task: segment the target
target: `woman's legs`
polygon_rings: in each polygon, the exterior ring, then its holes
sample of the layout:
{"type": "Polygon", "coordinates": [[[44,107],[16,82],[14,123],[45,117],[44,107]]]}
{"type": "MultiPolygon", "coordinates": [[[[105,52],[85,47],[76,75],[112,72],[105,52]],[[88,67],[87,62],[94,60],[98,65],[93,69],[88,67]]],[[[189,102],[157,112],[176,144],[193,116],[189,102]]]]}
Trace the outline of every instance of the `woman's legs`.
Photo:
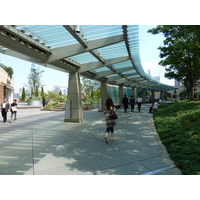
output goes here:
{"type": "Polygon", "coordinates": [[[111,133],[111,140],[113,140],[114,131],[113,127],[107,127],[105,135],[105,139],[107,144],[108,144],[108,135],[110,131],[111,133]]]}
{"type": "Polygon", "coordinates": [[[108,143],[108,135],[110,131],[111,133],[111,140],[115,139],[114,138],[114,127],[109,127],[106,129],[105,138],[107,145],[108,143]]]}
{"type": "Polygon", "coordinates": [[[111,127],[111,140],[115,139],[114,138],[114,127],[111,127]]]}

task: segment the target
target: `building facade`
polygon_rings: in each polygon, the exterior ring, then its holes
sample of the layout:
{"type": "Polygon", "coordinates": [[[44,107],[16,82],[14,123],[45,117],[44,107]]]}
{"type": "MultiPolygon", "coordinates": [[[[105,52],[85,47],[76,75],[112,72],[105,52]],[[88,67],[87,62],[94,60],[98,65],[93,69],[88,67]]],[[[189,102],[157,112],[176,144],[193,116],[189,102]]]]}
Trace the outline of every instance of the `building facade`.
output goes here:
{"type": "Polygon", "coordinates": [[[0,63],[0,102],[3,102],[3,99],[6,98],[7,100],[7,102],[11,103],[13,102],[14,88],[14,82],[13,78],[10,78],[10,77],[3,67],[2,67],[0,63]]]}

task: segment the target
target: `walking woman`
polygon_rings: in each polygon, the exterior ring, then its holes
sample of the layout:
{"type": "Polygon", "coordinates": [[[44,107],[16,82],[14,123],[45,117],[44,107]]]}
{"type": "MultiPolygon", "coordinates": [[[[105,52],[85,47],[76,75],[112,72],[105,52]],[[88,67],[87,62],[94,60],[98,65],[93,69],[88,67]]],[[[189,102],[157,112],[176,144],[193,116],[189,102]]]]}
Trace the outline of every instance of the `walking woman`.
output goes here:
{"type": "Polygon", "coordinates": [[[104,106],[104,111],[106,122],[106,128],[105,139],[107,144],[109,143],[108,140],[108,135],[110,131],[111,133],[111,140],[115,139],[114,138],[114,127],[116,124],[116,119],[111,119],[111,117],[109,117],[113,114],[116,114],[116,109],[111,98],[108,98],[106,101],[105,108],[104,106]]]}

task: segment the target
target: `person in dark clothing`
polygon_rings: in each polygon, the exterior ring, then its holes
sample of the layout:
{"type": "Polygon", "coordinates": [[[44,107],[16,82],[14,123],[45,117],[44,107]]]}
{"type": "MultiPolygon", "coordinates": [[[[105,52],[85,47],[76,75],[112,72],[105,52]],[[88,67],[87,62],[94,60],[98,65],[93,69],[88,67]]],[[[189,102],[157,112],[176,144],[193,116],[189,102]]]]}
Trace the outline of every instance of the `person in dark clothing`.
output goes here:
{"type": "Polygon", "coordinates": [[[17,114],[17,101],[15,98],[13,102],[11,105],[10,112],[11,110],[11,118],[10,123],[12,123],[13,116],[14,114],[14,122],[16,122],[17,116],[16,118],[17,114]]]}
{"type": "Polygon", "coordinates": [[[122,100],[122,105],[123,103],[124,107],[125,114],[128,108],[128,102],[129,104],[128,99],[126,96],[126,94],[125,94],[122,100]]]}
{"type": "Polygon", "coordinates": [[[47,104],[47,102],[45,98],[44,99],[43,97],[42,102],[44,108],[47,104]]]}
{"type": "Polygon", "coordinates": [[[4,98],[4,100],[1,104],[1,111],[3,119],[3,122],[6,123],[7,119],[7,113],[10,107],[10,106],[9,102],[8,104],[6,98],[4,98]]]}
{"type": "Polygon", "coordinates": [[[152,113],[152,109],[154,105],[155,101],[156,100],[154,100],[150,108],[149,109],[149,113],[152,113]]]}
{"type": "Polygon", "coordinates": [[[131,108],[131,112],[133,112],[135,103],[135,98],[134,100],[132,95],[130,101],[131,108]]]}
{"type": "Polygon", "coordinates": [[[153,103],[152,104],[152,105],[149,110],[149,113],[153,113],[151,112],[154,111],[158,109],[158,100],[155,99],[153,103]]]}

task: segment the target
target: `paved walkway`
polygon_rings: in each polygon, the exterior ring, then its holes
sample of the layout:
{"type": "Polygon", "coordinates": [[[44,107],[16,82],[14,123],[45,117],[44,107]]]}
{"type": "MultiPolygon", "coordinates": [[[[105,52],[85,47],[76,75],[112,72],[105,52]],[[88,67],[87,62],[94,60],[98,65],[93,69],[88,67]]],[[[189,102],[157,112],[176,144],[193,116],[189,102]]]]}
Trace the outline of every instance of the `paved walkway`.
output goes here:
{"type": "Polygon", "coordinates": [[[118,124],[115,128],[115,140],[106,144],[104,138],[105,125],[103,113],[93,110],[83,111],[84,118],[84,122],[79,124],[75,123],[63,123],[64,115],[63,111],[56,112],[52,111],[41,111],[38,109],[19,109],[17,123],[6,123],[0,122],[0,174],[3,175],[142,175],[146,174],[169,175],[176,175],[181,174],[169,157],[165,149],[161,143],[153,125],[152,118],[152,114],[147,113],[150,105],[142,105],[141,113],[133,112],[124,113],[122,108],[118,111],[119,119],[118,124]]]}

